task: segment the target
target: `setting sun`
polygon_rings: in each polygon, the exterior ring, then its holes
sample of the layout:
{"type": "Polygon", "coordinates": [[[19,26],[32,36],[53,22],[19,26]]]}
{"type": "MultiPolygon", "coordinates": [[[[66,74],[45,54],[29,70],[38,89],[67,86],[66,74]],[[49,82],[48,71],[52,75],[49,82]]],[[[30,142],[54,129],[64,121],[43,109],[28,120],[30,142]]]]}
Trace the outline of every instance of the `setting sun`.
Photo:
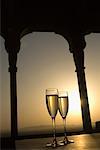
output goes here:
{"type": "Polygon", "coordinates": [[[69,108],[71,112],[72,113],[76,113],[78,115],[79,114],[81,109],[80,100],[79,93],[77,89],[75,89],[71,91],[69,97],[69,108]]]}

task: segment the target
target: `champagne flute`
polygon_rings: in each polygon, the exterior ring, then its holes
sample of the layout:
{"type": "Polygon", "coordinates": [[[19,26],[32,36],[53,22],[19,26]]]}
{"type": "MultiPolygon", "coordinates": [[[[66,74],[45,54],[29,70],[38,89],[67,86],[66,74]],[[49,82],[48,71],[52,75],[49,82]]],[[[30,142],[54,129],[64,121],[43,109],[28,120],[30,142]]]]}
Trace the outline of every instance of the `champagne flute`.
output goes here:
{"type": "Polygon", "coordinates": [[[66,117],[68,112],[69,104],[68,95],[67,91],[59,91],[59,95],[58,93],[59,97],[58,98],[59,110],[60,114],[63,120],[64,130],[64,138],[62,141],[58,141],[62,144],[60,145],[64,145],[74,142],[72,140],[68,140],[66,129],[66,117]]]}
{"type": "Polygon", "coordinates": [[[52,143],[47,144],[46,146],[49,147],[57,147],[56,132],[55,122],[55,118],[57,114],[58,108],[58,90],[56,89],[46,89],[46,101],[47,109],[49,113],[49,115],[50,115],[52,119],[53,133],[53,139],[52,143]]]}

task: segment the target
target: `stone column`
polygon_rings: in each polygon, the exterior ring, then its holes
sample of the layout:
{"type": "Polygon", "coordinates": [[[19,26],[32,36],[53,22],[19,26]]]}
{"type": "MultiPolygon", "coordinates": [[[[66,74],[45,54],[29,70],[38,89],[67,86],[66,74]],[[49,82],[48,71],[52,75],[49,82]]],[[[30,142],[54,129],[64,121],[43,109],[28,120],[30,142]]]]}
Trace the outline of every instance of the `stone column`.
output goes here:
{"type": "Polygon", "coordinates": [[[18,134],[17,121],[17,90],[16,75],[17,69],[16,65],[17,61],[17,53],[19,52],[20,48],[20,39],[17,33],[13,29],[9,29],[7,33],[7,36],[5,40],[5,47],[8,54],[9,67],[10,77],[10,89],[11,105],[11,135],[12,141],[16,141],[15,140],[18,134]]]}
{"type": "Polygon", "coordinates": [[[67,40],[69,44],[69,49],[72,54],[73,54],[74,64],[75,62],[76,71],[75,71],[77,74],[78,83],[80,96],[81,104],[82,117],[83,123],[83,127],[84,131],[88,132],[92,131],[91,119],[90,114],[89,106],[88,97],[87,90],[86,81],[84,69],[85,69],[84,64],[84,51],[83,51],[86,45],[85,40],[83,35],[77,32],[76,33],[72,33],[68,35],[64,35],[64,36],[67,40]]]}
{"type": "Polygon", "coordinates": [[[83,123],[83,127],[86,132],[90,131],[88,132],[90,132],[92,128],[91,121],[89,106],[88,97],[87,90],[86,81],[84,69],[85,69],[83,62],[84,62],[84,54],[83,50],[79,50],[78,54],[77,52],[73,52],[73,56],[76,68],[77,77],[78,81],[79,90],[81,103],[82,117],[83,123]]]}

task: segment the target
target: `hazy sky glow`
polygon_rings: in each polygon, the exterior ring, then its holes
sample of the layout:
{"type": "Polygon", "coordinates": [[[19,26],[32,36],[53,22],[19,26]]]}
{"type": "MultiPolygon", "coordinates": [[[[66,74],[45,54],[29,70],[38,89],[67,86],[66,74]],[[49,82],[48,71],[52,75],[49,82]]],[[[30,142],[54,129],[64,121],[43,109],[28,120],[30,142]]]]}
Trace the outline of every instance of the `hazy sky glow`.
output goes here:
{"type": "MultiPolygon", "coordinates": [[[[78,87],[77,78],[75,71],[75,68],[72,55],[69,51],[68,43],[62,36],[51,33],[43,33],[35,32],[24,36],[21,40],[21,48],[18,56],[17,67],[18,65],[17,80],[18,106],[18,125],[19,129],[29,127],[40,125],[51,125],[51,119],[47,111],[45,100],[45,89],[50,87],[54,87],[60,90],[67,90],[69,94],[69,110],[67,118],[67,125],[76,125],[80,124],[82,126],[80,102],[78,87]]],[[[99,105],[100,89],[99,85],[100,81],[100,34],[90,34],[85,37],[87,44],[85,50],[85,66],[86,78],[88,93],[90,108],[91,117],[93,122],[100,120],[99,105]]],[[[10,103],[9,84],[8,61],[8,57],[4,47],[4,41],[1,37],[1,47],[0,51],[1,59],[1,67],[0,76],[2,80],[2,83],[0,88],[1,94],[0,102],[2,107],[1,112],[2,124],[1,131],[10,130],[10,103]]],[[[58,112],[56,120],[56,124],[62,124],[62,120],[58,112]]]]}

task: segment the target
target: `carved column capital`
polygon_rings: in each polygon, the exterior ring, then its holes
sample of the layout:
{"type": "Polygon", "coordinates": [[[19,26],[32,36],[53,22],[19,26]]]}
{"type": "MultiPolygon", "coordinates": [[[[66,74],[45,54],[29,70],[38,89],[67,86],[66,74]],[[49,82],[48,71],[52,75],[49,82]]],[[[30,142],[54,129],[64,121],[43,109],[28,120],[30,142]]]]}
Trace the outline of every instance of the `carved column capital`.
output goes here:
{"type": "Polygon", "coordinates": [[[85,46],[86,48],[86,44],[85,40],[84,35],[83,35],[80,33],[72,33],[74,34],[69,34],[67,38],[67,40],[69,44],[69,49],[71,53],[77,53],[82,50],[84,50],[85,46]]]}
{"type": "Polygon", "coordinates": [[[14,29],[10,28],[9,27],[5,41],[5,47],[8,54],[9,64],[9,72],[16,72],[17,70],[16,64],[17,62],[17,53],[19,52],[20,48],[20,39],[19,35],[14,29]]]}
{"type": "Polygon", "coordinates": [[[18,33],[16,32],[18,31],[13,30],[15,29],[9,28],[7,32],[6,38],[5,41],[5,47],[7,52],[10,53],[18,53],[20,49],[20,37],[18,33]]]}
{"type": "Polygon", "coordinates": [[[70,32],[69,33],[63,34],[63,37],[68,41],[69,47],[70,52],[73,53],[73,56],[76,68],[76,72],[78,70],[84,70],[85,66],[84,68],[84,48],[86,47],[86,43],[85,40],[84,35],[83,35],[79,32],[72,32],[74,33],[70,32]]]}

